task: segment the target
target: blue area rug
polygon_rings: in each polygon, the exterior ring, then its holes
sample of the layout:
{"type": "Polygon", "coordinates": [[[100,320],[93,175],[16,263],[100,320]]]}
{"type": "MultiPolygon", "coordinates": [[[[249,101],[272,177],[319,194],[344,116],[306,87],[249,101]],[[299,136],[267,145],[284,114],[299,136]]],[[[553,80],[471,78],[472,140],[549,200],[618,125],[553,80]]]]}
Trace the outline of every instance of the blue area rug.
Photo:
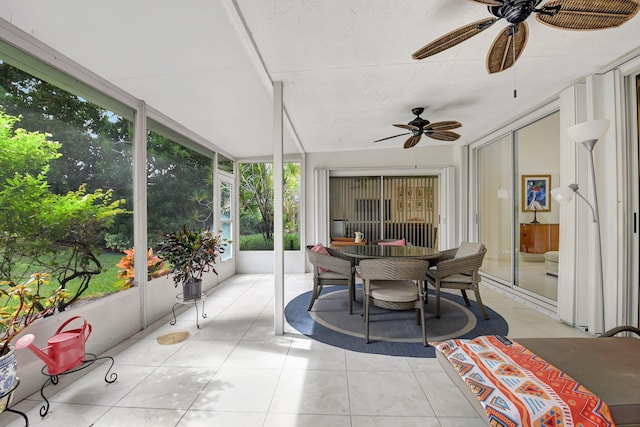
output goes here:
{"type": "MultiPolygon", "coordinates": [[[[307,311],[312,291],[296,296],[285,308],[285,316],[289,324],[299,332],[315,340],[337,347],[359,352],[412,357],[435,357],[435,351],[432,346],[424,347],[422,343],[421,326],[417,324],[415,312],[411,310],[403,311],[394,311],[371,307],[370,312],[370,343],[366,344],[364,338],[365,327],[363,318],[360,314],[362,310],[362,288],[358,287],[352,315],[347,312],[347,291],[345,286],[330,286],[325,288],[316,302],[311,312],[307,311]]],[[[498,313],[484,305],[491,319],[485,321],[474,300],[468,308],[460,294],[443,293],[441,301],[441,319],[435,319],[435,297],[431,289],[429,295],[426,311],[427,339],[431,342],[454,338],[472,338],[482,335],[508,335],[508,324],[498,313]]]]}

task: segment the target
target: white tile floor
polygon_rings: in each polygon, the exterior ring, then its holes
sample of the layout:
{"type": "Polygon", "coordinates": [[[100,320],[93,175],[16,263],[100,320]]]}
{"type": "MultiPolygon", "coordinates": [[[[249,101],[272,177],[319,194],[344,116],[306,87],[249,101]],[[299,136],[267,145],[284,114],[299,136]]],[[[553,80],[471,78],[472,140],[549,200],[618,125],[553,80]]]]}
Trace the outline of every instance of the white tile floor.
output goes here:
{"type": "MultiPolygon", "coordinates": [[[[105,366],[99,366],[73,383],[48,387],[45,392],[51,403],[49,413],[43,419],[38,412],[43,400],[38,393],[13,406],[27,413],[30,426],[137,426],[244,426],[283,427],[302,426],[361,427],[365,426],[422,427],[472,427],[485,425],[448,378],[435,359],[405,358],[357,353],[321,344],[301,335],[287,325],[284,337],[273,335],[273,275],[237,275],[222,283],[206,299],[207,319],[200,318],[201,330],[196,329],[193,307],[181,313],[176,326],[170,326],[168,316],[107,353],[114,356],[118,380],[111,385],[104,382],[105,366]],[[155,339],[161,332],[185,328],[190,331],[190,339],[173,345],[159,345],[155,339]]],[[[585,336],[582,332],[547,317],[489,289],[483,287],[482,294],[485,304],[503,315],[510,324],[510,337],[585,336]]],[[[308,273],[286,276],[285,291],[286,301],[311,288],[311,277],[308,273]]],[[[9,413],[0,414],[0,425],[23,426],[25,421],[9,413]]]]}

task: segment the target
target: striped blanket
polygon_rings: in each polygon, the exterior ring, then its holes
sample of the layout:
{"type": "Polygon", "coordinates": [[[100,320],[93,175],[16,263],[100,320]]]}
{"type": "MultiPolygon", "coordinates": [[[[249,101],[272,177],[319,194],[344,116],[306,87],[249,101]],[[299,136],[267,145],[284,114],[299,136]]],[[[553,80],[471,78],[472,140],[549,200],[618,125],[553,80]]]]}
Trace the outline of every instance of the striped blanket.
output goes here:
{"type": "Polygon", "coordinates": [[[516,342],[503,342],[495,336],[482,336],[475,339],[455,339],[433,343],[437,350],[444,354],[481,403],[485,409],[491,426],[560,427],[614,426],[607,404],[572,378],[516,342]]]}

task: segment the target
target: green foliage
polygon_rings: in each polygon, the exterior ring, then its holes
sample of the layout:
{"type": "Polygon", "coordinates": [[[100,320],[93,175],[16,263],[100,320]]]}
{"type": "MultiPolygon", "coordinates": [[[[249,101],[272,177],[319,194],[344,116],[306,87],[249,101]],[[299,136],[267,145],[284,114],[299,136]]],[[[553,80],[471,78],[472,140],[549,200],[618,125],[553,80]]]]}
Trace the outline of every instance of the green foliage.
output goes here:
{"type": "Polygon", "coordinates": [[[79,185],[78,190],[60,194],[52,192],[48,182],[49,163],[59,157],[59,144],[50,141],[41,133],[14,129],[19,119],[2,113],[0,119],[0,163],[3,167],[4,181],[0,183],[0,204],[6,213],[0,216],[0,280],[10,283],[18,283],[36,271],[50,273],[64,290],[71,281],[80,280],[81,284],[70,300],[58,303],[58,309],[62,310],[76,299],[87,289],[91,277],[100,274],[102,267],[96,255],[98,247],[102,244],[101,237],[103,232],[112,225],[116,217],[126,212],[122,207],[124,200],[113,200],[113,191],[98,189],[89,193],[85,184],[79,185]],[[20,271],[15,269],[18,260],[26,267],[20,271]],[[24,147],[29,147],[29,152],[24,151],[24,147]],[[15,153],[17,160],[12,160],[15,153]]]}
{"type": "MultiPolygon", "coordinates": [[[[30,132],[39,132],[42,139],[57,141],[56,157],[45,162],[50,168],[46,171],[48,190],[54,194],[63,195],[86,184],[86,191],[91,193],[98,189],[111,189],[112,200],[126,200],[120,207],[128,211],[133,211],[133,122],[79,96],[56,87],[4,62],[0,62],[0,101],[8,114],[21,117],[20,126],[30,132]]],[[[147,137],[147,157],[148,205],[153,207],[148,216],[149,246],[155,247],[159,242],[161,233],[165,230],[179,229],[185,223],[192,227],[206,227],[212,224],[213,165],[210,158],[197,153],[154,131],[149,131],[147,137]]],[[[109,227],[101,232],[102,247],[123,250],[133,246],[133,220],[131,215],[117,215],[109,227]]],[[[45,158],[26,145],[23,152],[39,160],[45,158]]],[[[40,171],[40,164],[29,158],[23,163],[30,164],[34,171],[40,171]]],[[[4,182],[4,168],[0,166],[0,183],[4,182]]]]}
{"type": "MultiPolygon", "coordinates": [[[[240,246],[242,251],[272,251],[274,248],[274,244],[273,239],[265,240],[263,235],[259,234],[255,234],[251,235],[240,235],[240,246]]],[[[298,233],[284,234],[284,250],[298,250],[300,249],[298,233]]]]}
{"type": "Polygon", "coordinates": [[[157,247],[162,233],[167,230],[178,230],[185,224],[190,228],[208,228],[212,222],[213,207],[212,203],[213,187],[213,163],[211,159],[186,148],[155,132],[149,132],[148,138],[148,190],[147,194],[148,206],[153,206],[148,215],[147,233],[149,237],[148,245],[152,247],[157,247]]]}
{"type": "Polygon", "coordinates": [[[52,313],[60,302],[67,296],[61,287],[49,292],[43,287],[48,284],[48,274],[35,273],[23,283],[17,283],[10,281],[0,281],[0,357],[8,352],[13,339],[23,330],[35,321],[52,313]]]}
{"type": "MultiPolygon", "coordinates": [[[[249,163],[240,165],[240,186],[239,190],[240,210],[240,233],[244,236],[262,232],[264,242],[259,244],[252,238],[242,238],[240,244],[240,250],[266,250],[270,240],[272,242],[273,224],[273,168],[271,163],[249,163]],[[244,244],[259,248],[261,249],[251,249],[244,244]]],[[[297,233],[299,216],[299,197],[300,163],[285,163],[283,173],[283,205],[284,225],[286,233],[297,233]]],[[[269,249],[274,248],[272,243],[269,249]]]]}

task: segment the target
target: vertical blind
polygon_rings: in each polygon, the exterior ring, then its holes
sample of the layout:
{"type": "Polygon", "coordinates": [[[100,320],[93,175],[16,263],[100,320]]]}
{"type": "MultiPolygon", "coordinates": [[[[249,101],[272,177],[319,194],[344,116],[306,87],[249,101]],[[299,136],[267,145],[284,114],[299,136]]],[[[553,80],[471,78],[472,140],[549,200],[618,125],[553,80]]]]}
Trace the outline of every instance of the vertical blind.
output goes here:
{"type": "Polygon", "coordinates": [[[409,243],[416,246],[436,247],[437,243],[438,193],[437,188],[438,180],[437,176],[401,177],[367,176],[369,177],[330,177],[330,237],[354,237],[355,232],[362,232],[369,243],[384,239],[405,239],[409,243]]]}

